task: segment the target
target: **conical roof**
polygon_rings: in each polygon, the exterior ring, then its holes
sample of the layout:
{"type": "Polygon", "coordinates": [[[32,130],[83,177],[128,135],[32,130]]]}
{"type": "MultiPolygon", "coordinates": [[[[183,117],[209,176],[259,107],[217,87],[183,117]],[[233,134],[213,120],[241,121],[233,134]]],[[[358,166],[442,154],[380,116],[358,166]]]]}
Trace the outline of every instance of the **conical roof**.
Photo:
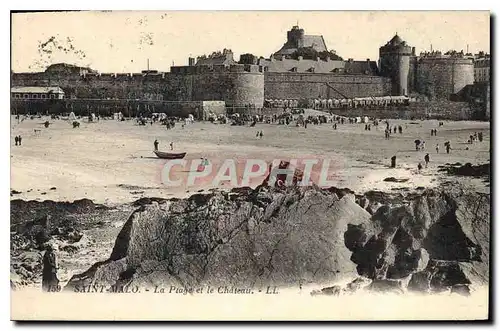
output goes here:
{"type": "Polygon", "coordinates": [[[403,40],[396,34],[398,33],[396,33],[393,38],[389,41],[389,44],[395,46],[399,45],[403,43],[403,40]]]}

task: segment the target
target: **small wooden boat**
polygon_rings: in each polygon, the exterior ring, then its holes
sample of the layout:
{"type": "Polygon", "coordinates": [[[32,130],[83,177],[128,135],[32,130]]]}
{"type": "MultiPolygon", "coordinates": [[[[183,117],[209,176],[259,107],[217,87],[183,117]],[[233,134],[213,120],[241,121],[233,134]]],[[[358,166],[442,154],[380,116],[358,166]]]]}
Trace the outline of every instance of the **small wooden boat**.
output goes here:
{"type": "Polygon", "coordinates": [[[169,153],[157,151],[154,151],[154,152],[158,158],[165,159],[182,159],[185,157],[186,153],[169,153]]]}

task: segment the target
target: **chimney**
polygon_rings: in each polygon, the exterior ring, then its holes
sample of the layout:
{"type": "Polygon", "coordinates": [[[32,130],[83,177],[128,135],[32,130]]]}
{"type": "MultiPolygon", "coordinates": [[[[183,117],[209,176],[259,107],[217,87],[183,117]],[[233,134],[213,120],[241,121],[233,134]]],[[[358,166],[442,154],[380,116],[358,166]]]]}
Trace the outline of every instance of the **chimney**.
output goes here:
{"type": "Polygon", "coordinates": [[[369,64],[370,60],[369,57],[368,59],[367,57],[366,62],[368,62],[369,64]]]}
{"type": "Polygon", "coordinates": [[[412,56],[415,56],[416,55],[416,51],[415,47],[412,47],[412,56]]]}
{"type": "Polygon", "coordinates": [[[195,64],[195,59],[191,57],[189,57],[188,61],[188,65],[190,66],[194,66],[195,64]]]}

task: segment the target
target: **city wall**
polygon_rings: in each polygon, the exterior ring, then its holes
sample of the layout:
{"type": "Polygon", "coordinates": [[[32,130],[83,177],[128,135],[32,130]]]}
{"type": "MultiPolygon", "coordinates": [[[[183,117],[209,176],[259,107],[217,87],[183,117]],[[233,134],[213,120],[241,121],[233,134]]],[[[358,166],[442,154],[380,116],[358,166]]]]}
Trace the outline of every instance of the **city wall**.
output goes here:
{"type": "Polygon", "coordinates": [[[264,76],[261,72],[231,71],[217,70],[202,72],[179,72],[148,75],[138,74],[100,74],[74,75],[47,73],[24,73],[12,75],[12,86],[60,86],[65,92],[65,98],[70,99],[74,98],[81,99],[142,99],[156,101],[225,101],[227,106],[262,108],[264,99],[264,76]]]}
{"type": "Polygon", "coordinates": [[[265,78],[264,99],[315,99],[319,97],[328,99],[333,98],[338,99],[343,97],[337,92],[341,93],[349,98],[373,96],[385,96],[390,95],[391,89],[391,82],[390,78],[377,76],[357,75],[324,74],[316,73],[275,73],[265,72],[265,78]]]}
{"type": "Polygon", "coordinates": [[[417,92],[427,95],[433,99],[449,99],[451,95],[459,93],[465,86],[474,83],[474,68],[472,60],[468,59],[452,58],[434,58],[430,57],[420,59],[416,67],[416,86],[417,92]]]}

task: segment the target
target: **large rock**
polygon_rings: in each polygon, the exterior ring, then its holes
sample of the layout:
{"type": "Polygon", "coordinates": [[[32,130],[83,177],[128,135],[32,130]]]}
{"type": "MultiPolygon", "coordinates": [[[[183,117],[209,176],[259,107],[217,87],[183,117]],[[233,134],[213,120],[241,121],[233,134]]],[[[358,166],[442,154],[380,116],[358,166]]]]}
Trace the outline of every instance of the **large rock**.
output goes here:
{"type": "MultiPolygon", "coordinates": [[[[477,193],[451,192],[440,192],[429,190],[413,198],[410,202],[385,205],[377,209],[370,221],[349,225],[345,237],[345,246],[352,251],[351,260],[357,265],[358,274],[373,279],[400,279],[425,269],[430,259],[460,262],[469,262],[470,273],[482,283],[487,282],[489,259],[489,218],[490,208],[488,196],[477,193]]],[[[421,282],[417,278],[412,286],[420,287],[415,284],[421,282]]]]}
{"type": "Polygon", "coordinates": [[[370,215],[358,205],[347,195],[341,198],[331,192],[314,187],[277,189],[270,187],[261,187],[255,190],[236,189],[229,192],[215,191],[207,195],[199,194],[180,200],[174,200],[161,204],[143,205],[132,214],[121,230],[109,259],[97,264],[81,275],[74,276],[68,284],[68,288],[96,283],[139,285],[170,285],[193,286],[205,284],[215,285],[256,286],[272,285],[281,286],[306,282],[323,283],[356,276],[356,265],[350,261],[350,251],[344,246],[344,237],[348,224],[361,224],[369,220],[370,215]]]}

